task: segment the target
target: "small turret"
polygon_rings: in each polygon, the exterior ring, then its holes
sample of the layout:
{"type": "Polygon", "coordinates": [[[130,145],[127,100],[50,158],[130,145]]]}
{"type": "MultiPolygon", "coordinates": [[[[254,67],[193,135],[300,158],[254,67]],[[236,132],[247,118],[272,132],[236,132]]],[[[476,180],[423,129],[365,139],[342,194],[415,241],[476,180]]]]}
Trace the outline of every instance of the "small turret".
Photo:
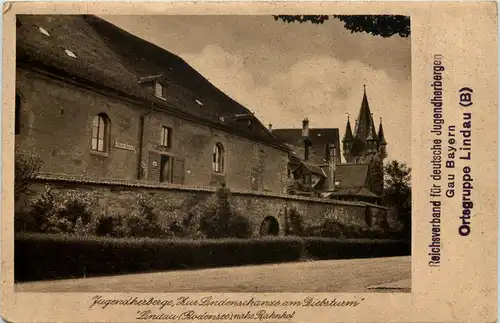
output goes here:
{"type": "Polygon", "coordinates": [[[352,132],[349,117],[348,115],[347,125],[346,123],[346,128],[344,136],[342,140],[343,146],[343,150],[344,156],[347,156],[349,154],[351,147],[352,149],[352,144],[354,140],[354,138],[352,132]]]}
{"type": "Polygon", "coordinates": [[[382,124],[382,117],[380,118],[380,122],[379,129],[377,137],[378,135],[379,148],[378,146],[379,152],[384,159],[387,155],[387,150],[386,152],[387,147],[387,143],[385,137],[382,124]]]}

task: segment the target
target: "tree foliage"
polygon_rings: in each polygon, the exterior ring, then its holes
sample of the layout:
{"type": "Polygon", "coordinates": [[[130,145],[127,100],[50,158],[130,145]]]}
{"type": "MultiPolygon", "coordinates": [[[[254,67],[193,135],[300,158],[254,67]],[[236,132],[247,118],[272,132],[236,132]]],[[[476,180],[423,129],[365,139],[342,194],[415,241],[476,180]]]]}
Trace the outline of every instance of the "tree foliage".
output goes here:
{"type": "Polygon", "coordinates": [[[370,185],[372,192],[379,196],[383,196],[384,184],[384,173],[383,156],[380,154],[376,154],[371,160],[369,165],[370,169],[370,185]]]}
{"type": "Polygon", "coordinates": [[[32,180],[35,179],[42,165],[42,161],[40,157],[34,154],[30,153],[21,152],[16,148],[15,159],[15,179],[14,196],[16,201],[18,201],[22,195],[28,192],[32,180]]]}
{"type": "Polygon", "coordinates": [[[136,203],[135,207],[129,216],[125,217],[124,226],[123,230],[126,236],[131,237],[161,237],[164,233],[162,228],[159,222],[157,213],[155,211],[153,199],[150,195],[143,193],[136,197],[136,203]]]}
{"type": "Polygon", "coordinates": [[[386,204],[393,207],[397,210],[400,221],[404,224],[404,229],[408,238],[411,233],[411,169],[406,164],[393,160],[385,166],[384,200],[386,204]]]}
{"type": "Polygon", "coordinates": [[[59,233],[78,234],[82,235],[92,233],[94,228],[92,221],[93,208],[96,204],[97,196],[93,193],[86,192],[68,191],[55,196],[49,187],[47,187],[28,202],[28,211],[15,214],[15,231],[21,231],[51,233],[59,233]]]}
{"type": "Polygon", "coordinates": [[[344,23],[344,27],[352,33],[363,32],[386,38],[394,35],[398,35],[402,37],[408,37],[410,34],[410,17],[401,15],[335,15],[331,16],[325,15],[275,15],[274,19],[289,23],[296,22],[303,23],[322,24],[332,17],[341,21],[344,23]]]}

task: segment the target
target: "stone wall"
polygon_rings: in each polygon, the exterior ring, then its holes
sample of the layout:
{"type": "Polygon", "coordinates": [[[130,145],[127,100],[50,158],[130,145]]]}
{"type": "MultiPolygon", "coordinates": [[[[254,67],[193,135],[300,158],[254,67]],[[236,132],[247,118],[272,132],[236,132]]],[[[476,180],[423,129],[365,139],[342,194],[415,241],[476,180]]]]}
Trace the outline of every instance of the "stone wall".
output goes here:
{"type": "Polygon", "coordinates": [[[141,179],[158,181],[160,176],[147,176],[152,174],[152,167],[159,167],[161,155],[170,156],[175,163],[174,171],[180,172],[176,177],[179,183],[187,185],[210,186],[224,180],[230,188],[282,193],[286,186],[288,152],[271,147],[228,132],[222,131],[194,121],[189,121],[164,112],[150,112],[149,108],[107,92],[103,89],[92,89],[26,69],[17,68],[16,81],[16,92],[21,98],[20,120],[21,128],[15,139],[21,150],[32,152],[39,154],[44,163],[41,172],[48,173],[85,176],[89,177],[134,180],[138,179],[140,166],[144,165],[141,179]],[[92,119],[100,113],[104,113],[110,118],[110,133],[106,153],[91,151],[92,119]],[[212,170],[213,146],[218,142],[223,145],[225,157],[223,174],[215,174],[212,170]],[[171,147],[165,148],[160,145],[162,126],[170,127],[172,131],[171,147]],[[141,152],[141,116],[144,116],[144,134],[141,152]]]}
{"type": "MultiPolygon", "coordinates": [[[[90,190],[97,193],[99,199],[98,208],[107,210],[117,216],[126,216],[134,205],[137,195],[143,193],[150,194],[153,198],[155,209],[162,223],[168,224],[175,220],[181,219],[186,215],[187,211],[195,207],[202,207],[215,198],[216,188],[207,188],[135,181],[103,180],[92,180],[66,176],[65,177],[44,175],[39,177],[32,188],[35,192],[40,191],[48,184],[55,193],[70,190],[90,190]]],[[[304,228],[319,227],[326,219],[333,219],[342,224],[349,226],[379,228],[386,219],[387,210],[382,207],[365,203],[338,201],[333,201],[268,193],[259,193],[247,190],[231,190],[231,197],[230,204],[249,219],[253,228],[254,235],[258,237],[262,225],[265,219],[270,219],[277,222],[279,226],[279,234],[284,236],[287,219],[292,211],[300,214],[303,220],[304,228]]]]}

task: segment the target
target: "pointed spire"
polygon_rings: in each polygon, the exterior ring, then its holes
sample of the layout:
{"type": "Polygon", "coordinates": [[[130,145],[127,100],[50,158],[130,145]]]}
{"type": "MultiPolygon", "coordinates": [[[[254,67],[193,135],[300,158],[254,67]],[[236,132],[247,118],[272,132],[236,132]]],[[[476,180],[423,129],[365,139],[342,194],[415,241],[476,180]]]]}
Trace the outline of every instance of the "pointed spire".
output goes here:
{"type": "Polygon", "coordinates": [[[371,113],[370,116],[370,120],[367,133],[366,140],[376,140],[378,139],[377,134],[375,129],[375,125],[373,119],[373,113],[371,113]]]}
{"type": "Polygon", "coordinates": [[[354,135],[360,139],[364,141],[368,139],[372,136],[372,137],[376,137],[375,127],[373,122],[373,118],[370,110],[368,101],[366,93],[366,85],[363,85],[363,96],[361,106],[359,111],[358,120],[354,135]]]}
{"type": "Polygon", "coordinates": [[[379,144],[382,145],[387,145],[387,143],[384,134],[382,123],[382,117],[380,117],[380,123],[379,127],[378,136],[379,144]]]}
{"type": "Polygon", "coordinates": [[[351,141],[353,138],[353,136],[350,123],[349,116],[348,117],[346,127],[345,133],[344,137],[342,141],[344,142],[351,141]]]}

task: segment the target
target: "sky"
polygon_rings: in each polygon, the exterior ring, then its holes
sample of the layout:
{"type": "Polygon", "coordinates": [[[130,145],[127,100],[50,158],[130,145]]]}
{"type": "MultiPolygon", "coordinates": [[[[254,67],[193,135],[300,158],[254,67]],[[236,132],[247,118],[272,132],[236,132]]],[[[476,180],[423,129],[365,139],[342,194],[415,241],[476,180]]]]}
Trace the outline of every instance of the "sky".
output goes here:
{"type": "Polygon", "coordinates": [[[352,128],[359,111],[363,94],[363,84],[366,84],[367,96],[377,129],[381,116],[387,142],[388,158],[411,164],[411,39],[396,35],[388,38],[362,33],[352,33],[344,28],[343,23],[335,19],[331,19],[320,25],[280,22],[269,16],[163,16],[103,16],[103,18],[133,34],[153,43],[181,57],[222,91],[254,113],[264,125],[272,124],[273,129],[282,128],[300,128],[305,117],[309,119],[311,128],[339,128],[341,138],[344,134],[347,116],[350,115],[352,128]]]}

